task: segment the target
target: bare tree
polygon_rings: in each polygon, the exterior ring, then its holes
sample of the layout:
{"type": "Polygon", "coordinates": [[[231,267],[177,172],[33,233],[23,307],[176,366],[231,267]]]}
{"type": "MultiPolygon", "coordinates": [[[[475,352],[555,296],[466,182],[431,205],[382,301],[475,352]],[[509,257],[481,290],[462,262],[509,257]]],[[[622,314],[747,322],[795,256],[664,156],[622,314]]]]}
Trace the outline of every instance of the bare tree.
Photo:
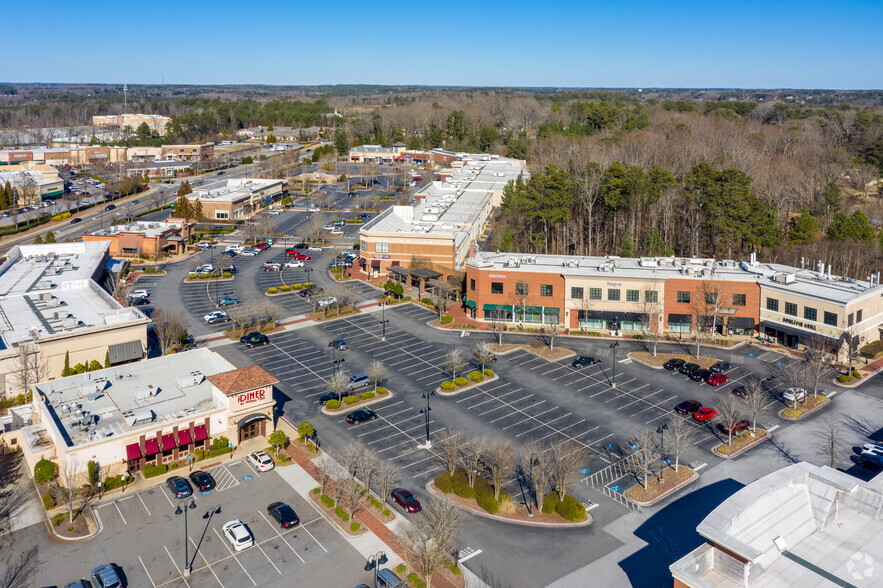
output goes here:
{"type": "Polygon", "coordinates": [[[454,349],[448,352],[444,357],[443,366],[445,370],[451,373],[452,377],[452,381],[457,379],[457,374],[465,368],[466,362],[463,358],[459,350],[454,349]]]}
{"type": "Polygon", "coordinates": [[[826,338],[819,335],[815,335],[809,338],[805,369],[806,379],[812,386],[812,393],[814,398],[817,397],[820,382],[827,374],[831,368],[832,358],[826,338]]]}
{"type": "Polygon", "coordinates": [[[541,336],[547,339],[550,350],[554,350],[554,340],[559,331],[560,326],[556,323],[554,324],[549,324],[543,325],[540,329],[541,336]]]}
{"type": "Polygon", "coordinates": [[[380,459],[376,452],[365,447],[359,458],[357,465],[357,469],[359,476],[365,486],[366,490],[370,491],[372,478],[377,471],[380,459]]]}
{"type": "Polygon", "coordinates": [[[461,438],[464,434],[460,431],[453,431],[443,430],[437,437],[434,446],[435,452],[441,459],[449,475],[453,475],[461,453],[461,438]]]}
{"type": "Polygon", "coordinates": [[[16,392],[27,396],[32,385],[36,384],[46,379],[48,375],[48,364],[37,346],[32,344],[20,344],[16,352],[10,376],[16,392]]]}
{"type": "Polygon", "coordinates": [[[515,448],[511,441],[500,438],[490,442],[484,454],[484,465],[489,475],[491,484],[494,490],[494,498],[498,501],[502,485],[511,473],[515,463],[515,448]]]}
{"type": "Polygon", "coordinates": [[[657,349],[658,343],[662,337],[661,319],[663,310],[660,300],[660,294],[657,282],[648,282],[643,285],[643,291],[641,301],[639,304],[639,313],[641,318],[641,322],[647,325],[647,330],[643,335],[650,341],[653,356],[657,356],[657,349]]]}
{"type": "Polygon", "coordinates": [[[830,415],[826,415],[819,423],[815,431],[814,437],[817,443],[816,450],[818,455],[825,458],[828,462],[829,467],[834,467],[838,453],[844,446],[842,423],[830,415]]]}
{"type": "Polygon", "coordinates": [[[322,234],[324,223],[320,214],[312,214],[302,226],[304,232],[303,239],[312,241],[319,240],[322,234]]]}
{"type": "Polygon", "coordinates": [[[681,456],[693,446],[693,440],[695,436],[696,428],[692,426],[688,419],[676,416],[670,423],[668,428],[669,436],[669,442],[665,447],[674,458],[675,462],[675,472],[679,471],[679,461],[681,456]]]}
{"type": "Polygon", "coordinates": [[[529,485],[535,503],[538,510],[542,511],[543,503],[545,494],[549,489],[552,472],[551,456],[546,446],[538,440],[532,440],[522,446],[518,455],[518,467],[521,475],[529,485]]]}
{"type": "Polygon", "coordinates": [[[793,397],[792,408],[796,410],[799,396],[799,391],[805,389],[805,375],[802,364],[795,362],[779,366],[776,370],[776,376],[781,379],[785,388],[794,392],[793,397]]]}
{"type": "Polygon", "coordinates": [[[347,471],[351,478],[354,478],[366,449],[365,445],[358,441],[354,441],[345,446],[340,455],[342,464],[347,471]]]}
{"type": "Polygon", "coordinates": [[[515,288],[509,297],[513,307],[513,321],[522,322],[524,321],[524,316],[526,311],[528,295],[528,283],[521,281],[516,283],[515,288]],[[521,308],[521,318],[519,321],[517,309],[521,308]]]}
{"type": "Polygon", "coordinates": [[[396,485],[399,479],[399,474],[397,469],[390,461],[381,460],[377,469],[376,476],[381,498],[386,503],[394,486],[396,485]]]}
{"type": "Polygon", "coordinates": [[[154,325],[154,333],[160,347],[161,353],[165,354],[176,343],[186,337],[188,324],[183,311],[158,308],[153,315],[152,318],[154,325]]]}
{"type": "Polygon", "coordinates": [[[461,449],[460,462],[461,466],[465,470],[470,487],[474,487],[475,479],[481,467],[483,458],[488,445],[488,439],[482,436],[477,436],[472,438],[468,444],[464,444],[461,449]]]}
{"type": "MultiPolygon", "coordinates": [[[[127,280],[123,277],[122,272],[109,272],[107,275],[107,284],[110,295],[123,304],[126,304],[130,288],[127,280]]],[[[193,266],[190,271],[195,271],[196,266],[193,266]]]]}
{"type": "Polygon", "coordinates": [[[575,474],[581,466],[585,464],[589,457],[589,453],[585,446],[572,439],[562,443],[552,445],[549,450],[549,460],[553,477],[560,499],[564,499],[575,474]]]}
{"type": "Polygon", "coordinates": [[[353,479],[338,482],[341,488],[338,501],[339,504],[347,514],[351,519],[361,505],[363,496],[361,486],[353,479]]]}
{"type": "Polygon", "coordinates": [[[326,390],[335,394],[340,399],[347,389],[349,382],[349,378],[344,374],[340,372],[335,372],[326,380],[325,385],[326,390]]]}
{"type": "Polygon", "coordinates": [[[502,346],[503,333],[506,329],[505,322],[503,319],[503,311],[494,308],[493,310],[487,311],[492,323],[492,331],[497,340],[498,345],[502,346]]]}
{"type": "Polygon", "coordinates": [[[73,521],[75,517],[74,512],[76,501],[80,491],[86,480],[85,474],[85,470],[76,457],[72,456],[66,459],[60,459],[58,463],[59,467],[59,475],[55,480],[50,490],[51,494],[56,501],[64,505],[68,511],[69,520],[73,521]]]}
{"type": "Polygon", "coordinates": [[[480,366],[483,374],[486,366],[486,365],[493,362],[496,356],[490,348],[487,343],[479,342],[474,345],[472,351],[472,358],[473,362],[480,366]]]}
{"type": "Polygon", "coordinates": [[[653,474],[653,467],[660,458],[661,453],[655,437],[648,429],[643,429],[634,436],[634,445],[635,449],[627,456],[625,464],[627,471],[636,477],[645,489],[648,487],[648,477],[653,474]]]}
{"type": "Polygon", "coordinates": [[[285,313],[285,309],[281,306],[270,300],[260,300],[260,313],[267,321],[274,324],[278,323],[285,313]]]}
{"type": "Polygon", "coordinates": [[[717,409],[720,419],[719,423],[726,431],[728,436],[727,443],[730,446],[732,442],[732,433],[734,428],[742,417],[744,412],[744,406],[731,394],[727,394],[719,401],[717,409]]]}
{"type": "Polygon", "coordinates": [[[763,388],[762,382],[756,378],[752,378],[745,383],[744,390],[745,410],[751,422],[751,429],[755,432],[757,425],[757,420],[766,412],[769,399],[769,395],[763,388]]]}
{"type": "Polygon", "coordinates": [[[415,519],[413,524],[405,528],[397,537],[405,552],[406,560],[414,565],[424,578],[427,588],[431,587],[432,574],[449,558],[448,554],[461,527],[461,511],[451,503],[432,496],[427,503],[423,516],[415,519]]]}
{"type": "Polygon", "coordinates": [[[376,394],[378,385],[385,380],[388,375],[388,370],[384,363],[378,360],[374,360],[368,368],[367,373],[370,380],[373,383],[375,392],[376,394]]]}

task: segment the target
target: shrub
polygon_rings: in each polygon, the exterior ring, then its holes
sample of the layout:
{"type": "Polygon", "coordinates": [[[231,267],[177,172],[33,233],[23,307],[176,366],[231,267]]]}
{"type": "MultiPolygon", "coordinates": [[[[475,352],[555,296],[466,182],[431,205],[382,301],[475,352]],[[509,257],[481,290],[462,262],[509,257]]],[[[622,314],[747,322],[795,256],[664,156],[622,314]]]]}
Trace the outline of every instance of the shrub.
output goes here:
{"type": "Polygon", "coordinates": [[[268,288],[267,293],[272,294],[274,294],[278,292],[278,289],[274,287],[270,287],[272,288],[268,288]]]}
{"type": "Polygon", "coordinates": [[[88,482],[91,486],[97,484],[99,476],[99,468],[98,463],[93,460],[89,460],[87,464],[88,478],[88,482]]]}
{"type": "Polygon", "coordinates": [[[350,530],[353,532],[355,532],[359,531],[360,527],[360,524],[357,522],[353,522],[350,526],[350,530]]]}
{"type": "Polygon", "coordinates": [[[73,532],[73,526],[68,526],[67,528],[67,532],[69,533],[73,532]]]}
{"type": "Polygon", "coordinates": [[[366,400],[370,399],[374,397],[374,392],[372,391],[366,391],[368,392],[363,392],[361,395],[361,400],[366,400]]]}
{"type": "Polygon", "coordinates": [[[313,494],[319,494],[321,491],[321,489],[319,488],[315,488],[310,492],[313,494]]]}
{"type": "Polygon", "coordinates": [[[484,377],[482,373],[478,371],[472,371],[474,372],[470,372],[469,377],[473,382],[479,382],[484,380],[484,377]]]}
{"type": "Polygon", "coordinates": [[[200,461],[204,459],[205,457],[205,450],[201,449],[197,449],[192,452],[195,461],[200,461]]]}
{"type": "Polygon", "coordinates": [[[107,478],[103,483],[103,486],[106,491],[114,490],[126,484],[130,483],[135,479],[131,476],[127,475],[125,477],[121,476],[115,476],[107,478]]]}
{"type": "Polygon", "coordinates": [[[464,377],[459,377],[454,380],[455,385],[458,386],[464,386],[468,384],[468,380],[464,377]]]}
{"type": "Polygon", "coordinates": [[[330,399],[332,400],[327,401],[325,406],[330,410],[334,410],[340,408],[341,403],[339,400],[335,399],[330,399]]]}
{"type": "Polygon", "coordinates": [[[34,480],[38,485],[42,485],[52,480],[56,474],[55,464],[45,458],[41,458],[34,466],[34,480]]]}
{"type": "Polygon", "coordinates": [[[462,573],[459,567],[455,565],[448,569],[454,574],[452,575],[458,576],[462,573]]]}
{"type": "Polygon", "coordinates": [[[440,386],[442,390],[452,390],[456,387],[455,386],[454,382],[448,381],[443,381],[440,386]]]}
{"type": "Polygon", "coordinates": [[[291,287],[295,290],[299,290],[303,288],[304,287],[300,284],[295,284],[291,287]]]}
{"type": "Polygon", "coordinates": [[[188,279],[193,280],[193,279],[197,279],[197,274],[195,273],[191,273],[188,275],[188,279]]]}
{"type": "Polygon", "coordinates": [[[335,503],[331,497],[325,494],[322,494],[320,498],[321,501],[325,506],[329,508],[333,508],[335,503]]]}
{"type": "Polygon", "coordinates": [[[222,449],[229,450],[229,446],[230,444],[228,439],[224,436],[219,436],[212,440],[211,445],[212,450],[222,449]]]}
{"type": "Polygon", "coordinates": [[[287,285],[283,285],[285,286],[282,286],[278,289],[282,292],[289,292],[291,291],[291,287],[287,285]]]}
{"type": "Polygon", "coordinates": [[[146,465],[143,469],[143,476],[146,478],[150,478],[158,475],[165,474],[168,470],[168,466],[165,464],[161,464],[159,465],[146,465]]]}
{"type": "Polygon", "coordinates": [[[445,472],[435,478],[434,482],[436,487],[442,492],[446,494],[453,492],[453,483],[451,478],[447,472],[445,472]]]}
{"type": "Polygon", "coordinates": [[[344,510],[342,507],[339,506],[335,507],[334,512],[343,522],[348,522],[350,517],[349,516],[344,510]]]}
{"type": "Polygon", "coordinates": [[[349,396],[345,396],[343,400],[345,404],[350,405],[354,404],[358,399],[356,396],[350,395],[349,396]]]}
{"type": "Polygon", "coordinates": [[[222,277],[224,278],[228,278],[232,277],[232,274],[229,272],[223,272],[222,277]]]}
{"type": "Polygon", "coordinates": [[[852,377],[857,379],[860,378],[861,378],[861,374],[854,368],[853,368],[851,373],[852,377]]]}
{"type": "Polygon", "coordinates": [[[492,377],[495,375],[494,371],[489,368],[486,368],[484,371],[484,375],[487,377],[492,377]]]}
{"type": "Polygon", "coordinates": [[[429,298],[423,298],[419,301],[422,303],[426,305],[434,305],[432,300],[429,298]]]}
{"type": "Polygon", "coordinates": [[[377,388],[377,392],[379,395],[383,395],[388,393],[388,389],[384,387],[380,386],[377,388]]]}
{"type": "Polygon", "coordinates": [[[499,502],[494,498],[492,493],[490,494],[481,494],[476,497],[477,504],[481,507],[487,512],[491,514],[496,514],[499,510],[499,502]]]}
{"type": "Polygon", "coordinates": [[[401,564],[400,564],[395,568],[395,572],[398,574],[403,574],[406,570],[407,569],[405,564],[403,563],[401,564]]]}
{"type": "Polygon", "coordinates": [[[62,523],[66,516],[66,513],[59,513],[53,516],[53,525],[57,527],[62,523]]]}
{"type": "Polygon", "coordinates": [[[866,357],[871,358],[875,357],[879,353],[883,352],[883,340],[878,340],[870,343],[864,346],[860,350],[860,354],[866,357]]]}
{"type": "Polygon", "coordinates": [[[442,325],[446,325],[451,323],[453,321],[453,317],[450,315],[445,315],[441,317],[440,322],[442,325]]]}
{"type": "Polygon", "coordinates": [[[586,511],[584,506],[575,498],[571,495],[568,495],[556,505],[555,511],[561,516],[566,519],[573,522],[585,520],[586,518],[586,511]]]}
{"type": "Polygon", "coordinates": [[[849,383],[852,381],[852,377],[848,375],[841,374],[837,380],[841,383],[849,383]]]}
{"type": "Polygon", "coordinates": [[[546,514],[550,514],[556,511],[560,499],[556,491],[550,491],[544,495],[543,505],[542,512],[546,514]]]}
{"type": "Polygon", "coordinates": [[[413,573],[408,574],[407,579],[409,583],[413,584],[419,579],[416,573],[412,572],[413,573]]]}
{"type": "Polygon", "coordinates": [[[171,465],[170,463],[171,469],[175,469],[180,465],[176,462],[172,462],[171,465]]]}
{"type": "Polygon", "coordinates": [[[48,493],[42,496],[43,505],[45,510],[50,510],[56,506],[56,502],[50,493],[48,493]]]}
{"type": "Polygon", "coordinates": [[[453,492],[458,496],[465,498],[474,498],[476,493],[475,489],[469,486],[465,470],[461,468],[457,468],[452,479],[453,492]]]}
{"type": "Polygon", "coordinates": [[[200,273],[202,274],[198,274],[197,279],[201,279],[200,280],[209,278],[208,277],[208,275],[204,273],[200,273]]]}
{"type": "Polygon", "coordinates": [[[385,508],[382,513],[384,517],[389,517],[391,514],[389,510],[385,508]]]}

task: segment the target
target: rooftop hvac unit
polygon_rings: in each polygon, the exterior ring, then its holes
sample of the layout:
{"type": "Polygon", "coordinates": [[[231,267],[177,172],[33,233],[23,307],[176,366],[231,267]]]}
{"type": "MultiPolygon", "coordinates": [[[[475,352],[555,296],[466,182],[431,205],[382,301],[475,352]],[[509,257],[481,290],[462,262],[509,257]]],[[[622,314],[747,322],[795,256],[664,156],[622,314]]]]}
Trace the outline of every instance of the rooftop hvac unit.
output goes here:
{"type": "Polygon", "coordinates": [[[65,329],[72,329],[77,327],[78,323],[77,319],[68,317],[64,319],[61,326],[65,329]]]}
{"type": "Polygon", "coordinates": [[[179,375],[176,378],[176,383],[179,388],[186,388],[200,384],[204,380],[204,375],[199,370],[179,375]]]}
{"type": "Polygon", "coordinates": [[[95,393],[102,392],[106,387],[108,383],[107,378],[101,377],[99,378],[89,379],[79,386],[80,394],[88,396],[95,393]]]}
{"type": "Polygon", "coordinates": [[[134,393],[136,401],[146,401],[150,398],[156,396],[159,392],[159,388],[152,385],[149,385],[140,387],[134,389],[134,393]]]}
{"type": "Polygon", "coordinates": [[[148,424],[154,420],[154,412],[148,408],[140,408],[132,411],[132,416],[127,418],[127,424],[132,427],[148,424]]]}
{"type": "Polygon", "coordinates": [[[639,261],[639,265],[642,267],[657,267],[660,263],[654,258],[641,258],[639,261]]]}
{"type": "Polygon", "coordinates": [[[56,298],[48,298],[50,299],[46,300],[46,304],[47,308],[55,308],[59,306],[60,305],[60,301],[56,298]]]}
{"type": "Polygon", "coordinates": [[[777,283],[788,284],[793,283],[797,276],[793,273],[788,273],[782,272],[775,275],[774,279],[777,283]]]}
{"type": "Polygon", "coordinates": [[[520,265],[520,261],[516,258],[512,257],[509,257],[507,261],[506,265],[510,267],[517,267],[520,265]]]}

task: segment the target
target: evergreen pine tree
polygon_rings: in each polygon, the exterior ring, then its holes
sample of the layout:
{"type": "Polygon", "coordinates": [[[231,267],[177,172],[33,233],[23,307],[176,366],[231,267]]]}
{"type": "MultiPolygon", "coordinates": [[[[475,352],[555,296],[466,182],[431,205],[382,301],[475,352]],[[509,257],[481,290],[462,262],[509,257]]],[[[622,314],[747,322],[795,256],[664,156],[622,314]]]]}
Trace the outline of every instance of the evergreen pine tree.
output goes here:
{"type": "Polygon", "coordinates": [[[42,237],[38,234],[39,235],[36,235],[33,241],[33,244],[43,244],[44,242],[42,237]]]}
{"type": "Polygon", "coordinates": [[[105,361],[104,363],[104,367],[107,368],[111,367],[109,352],[109,349],[106,353],[105,361]]]}
{"type": "Polygon", "coordinates": [[[61,375],[64,377],[72,375],[72,371],[70,365],[69,351],[66,351],[64,362],[64,367],[61,375]]]}
{"type": "Polygon", "coordinates": [[[45,242],[46,243],[56,243],[56,239],[54,234],[52,231],[48,231],[46,235],[45,242]]]}

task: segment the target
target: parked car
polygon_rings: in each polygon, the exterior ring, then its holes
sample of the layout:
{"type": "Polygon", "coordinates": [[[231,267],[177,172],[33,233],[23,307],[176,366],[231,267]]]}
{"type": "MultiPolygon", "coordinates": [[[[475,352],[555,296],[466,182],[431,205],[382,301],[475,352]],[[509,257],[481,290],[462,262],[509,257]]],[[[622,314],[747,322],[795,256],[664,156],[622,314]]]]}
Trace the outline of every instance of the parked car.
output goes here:
{"type": "Polygon", "coordinates": [[[301,252],[297,252],[292,255],[291,254],[292,259],[306,261],[306,260],[310,260],[312,258],[310,256],[304,253],[301,252]]]}
{"type": "Polygon", "coordinates": [[[346,341],[343,339],[336,339],[329,342],[328,346],[338,350],[346,350],[348,347],[346,341]]]}
{"type": "Polygon", "coordinates": [[[303,250],[308,248],[307,244],[303,242],[297,244],[292,247],[296,250],[303,250]]]}
{"type": "Polygon", "coordinates": [[[869,455],[864,453],[858,456],[857,460],[858,466],[874,471],[879,471],[883,470],[883,456],[877,455],[869,455]]]}
{"type": "Polygon", "coordinates": [[[366,212],[358,215],[358,218],[363,219],[369,219],[371,218],[371,214],[366,212]]]}
{"type": "Polygon", "coordinates": [[[329,391],[322,395],[319,399],[320,404],[324,405],[331,400],[335,400],[342,401],[344,394],[339,394],[333,391],[329,391]]]}
{"type": "Polygon", "coordinates": [[[223,524],[223,533],[234,551],[241,551],[252,546],[254,542],[250,532],[240,520],[233,520],[223,524]]]}
{"type": "Polygon", "coordinates": [[[285,263],[283,267],[290,268],[301,268],[305,267],[305,263],[303,261],[297,260],[292,260],[285,263]]]}
{"type": "Polygon", "coordinates": [[[685,364],[685,360],[677,358],[674,358],[667,361],[663,364],[663,367],[668,370],[677,370],[685,364]]]}
{"type": "Polygon", "coordinates": [[[704,380],[713,373],[708,370],[704,369],[696,369],[689,373],[688,376],[691,380],[700,382],[704,380]]]}
{"type": "Polygon", "coordinates": [[[291,506],[281,502],[274,502],[268,506],[268,513],[274,518],[275,518],[282,528],[285,529],[299,525],[299,518],[291,506]]]}
{"type": "Polygon", "coordinates": [[[576,368],[580,368],[587,365],[595,365],[599,361],[589,356],[580,356],[572,362],[572,367],[576,368]]]}
{"type": "Polygon", "coordinates": [[[344,259],[335,259],[330,265],[329,267],[339,269],[346,269],[351,268],[353,264],[350,260],[344,259]]]}
{"type": "Polygon", "coordinates": [[[692,415],[694,419],[700,422],[704,422],[713,419],[717,414],[716,409],[709,407],[703,407],[696,411],[692,415]]]}
{"type": "Polygon", "coordinates": [[[332,231],[334,228],[335,227],[330,224],[327,224],[322,227],[324,231],[332,231]]]}
{"type": "Polygon", "coordinates": [[[801,388],[789,388],[781,394],[782,399],[789,402],[802,402],[805,400],[807,393],[805,389],[801,388]]]}
{"type": "Polygon", "coordinates": [[[422,508],[421,504],[411,492],[403,488],[396,488],[391,491],[391,497],[409,513],[421,512],[422,508]]]}
{"type": "Polygon", "coordinates": [[[120,577],[114,565],[110,563],[96,567],[92,571],[92,576],[94,584],[96,588],[122,588],[122,583],[120,577]]]}
{"type": "Polygon", "coordinates": [[[360,423],[363,421],[376,419],[378,415],[372,410],[367,409],[359,409],[347,415],[346,421],[351,424],[360,423]]]}
{"type": "Polygon", "coordinates": [[[313,252],[319,252],[323,251],[323,248],[319,246],[313,245],[312,245],[307,248],[308,251],[313,252]]]}
{"type": "Polygon", "coordinates": [[[310,296],[318,289],[314,286],[309,286],[307,287],[302,289],[297,292],[300,297],[306,298],[310,296]]]}
{"type": "Polygon", "coordinates": [[[192,488],[187,480],[180,476],[171,476],[166,482],[166,484],[175,499],[179,499],[188,497],[192,495],[192,488]]]}
{"type": "Polygon", "coordinates": [[[214,489],[216,484],[214,479],[210,473],[201,470],[197,470],[189,475],[190,479],[197,488],[202,492],[214,489]]]}
{"type": "Polygon", "coordinates": [[[710,367],[710,371],[717,373],[723,373],[731,369],[731,364],[721,361],[719,361],[710,367]]]}
{"type": "Polygon", "coordinates": [[[309,207],[308,211],[311,212],[321,212],[321,208],[320,208],[317,206],[313,205],[309,207]]]}
{"type": "Polygon", "coordinates": [[[229,315],[222,311],[213,311],[203,317],[204,321],[210,324],[214,324],[229,321],[230,319],[229,315]]]}
{"type": "Polygon", "coordinates": [[[270,455],[266,452],[262,450],[255,450],[248,454],[248,461],[257,469],[262,472],[274,469],[275,465],[270,455]]]}
{"type": "Polygon", "coordinates": [[[215,268],[212,264],[202,264],[196,268],[196,273],[209,273],[213,272],[215,268]]]}
{"type": "Polygon", "coordinates": [[[65,584],[64,588],[92,588],[92,584],[88,581],[84,579],[81,579],[76,581],[65,584]]]}
{"type": "Polygon", "coordinates": [[[700,369],[699,365],[695,363],[685,363],[677,370],[682,374],[688,375],[695,370],[700,369]]]}
{"type": "Polygon", "coordinates": [[[688,400],[680,403],[675,407],[675,411],[682,414],[692,414],[703,407],[700,402],[693,400],[688,400]]]}
{"type": "Polygon", "coordinates": [[[264,264],[263,268],[265,272],[275,272],[282,271],[283,267],[282,263],[274,262],[269,262],[264,264]]]}
{"type": "Polygon", "coordinates": [[[344,235],[344,231],[338,228],[334,228],[336,229],[332,229],[329,233],[330,235],[339,236],[344,235]]]}
{"type": "Polygon", "coordinates": [[[263,251],[270,248],[270,245],[267,243],[258,243],[254,245],[251,247],[263,251]]]}
{"type": "Polygon", "coordinates": [[[149,296],[148,292],[144,289],[139,289],[133,291],[129,293],[128,297],[131,298],[145,298],[149,296]]]}
{"type": "Polygon", "coordinates": [[[367,373],[360,373],[350,377],[347,387],[347,391],[353,391],[359,388],[369,386],[371,382],[369,377],[367,373]]]}
{"type": "Polygon", "coordinates": [[[145,297],[141,298],[136,298],[129,301],[129,306],[146,306],[150,304],[150,299],[145,297]]]}
{"type": "Polygon", "coordinates": [[[728,375],[721,373],[716,373],[712,372],[705,379],[706,383],[713,386],[717,386],[726,383],[728,380],[728,375]]]}
{"type": "Polygon", "coordinates": [[[144,307],[140,308],[140,310],[145,316],[150,317],[152,316],[156,309],[153,307],[144,307]]]}
{"type": "Polygon", "coordinates": [[[725,434],[738,433],[746,430],[750,427],[750,423],[747,419],[742,419],[737,422],[731,427],[727,427],[726,425],[722,424],[718,425],[719,430],[725,434]]]}
{"type": "Polygon", "coordinates": [[[268,344],[270,341],[267,335],[259,332],[250,332],[245,335],[240,337],[240,342],[250,348],[257,346],[262,346],[268,344]]]}
{"type": "Polygon", "coordinates": [[[232,305],[241,303],[239,299],[234,297],[225,296],[218,301],[218,304],[221,306],[232,305]]]}
{"type": "Polygon", "coordinates": [[[245,257],[253,257],[257,256],[260,252],[260,250],[252,249],[248,248],[250,249],[245,249],[240,252],[239,255],[241,255],[245,257]]]}

